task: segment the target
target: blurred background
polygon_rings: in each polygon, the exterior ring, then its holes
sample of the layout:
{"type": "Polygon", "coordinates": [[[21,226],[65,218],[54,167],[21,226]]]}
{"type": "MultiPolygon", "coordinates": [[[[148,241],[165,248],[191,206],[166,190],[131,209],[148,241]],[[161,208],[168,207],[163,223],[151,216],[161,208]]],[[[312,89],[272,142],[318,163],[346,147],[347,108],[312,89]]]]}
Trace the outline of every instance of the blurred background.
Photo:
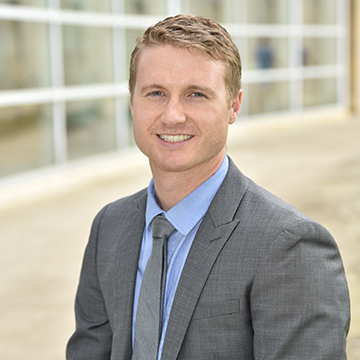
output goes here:
{"type": "Polygon", "coordinates": [[[260,115],[291,114],[322,108],[345,109],[349,107],[349,26],[350,14],[348,0],[177,0],[61,0],[0,0],[0,145],[1,157],[0,178],[113,151],[133,147],[131,115],[129,111],[127,83],[129,58],[136,38],[147,27],[170,13],[191,13],[204,15],[224,24],[233,36],[242,56],[244,71],[243,84],[245,96],[240,121],[252,121],[260,115]]]}
{"type": "Polygon", "coordinates": [[[132,136],[132,125],[127,86],[129,58],[136,39],[146,28],[168,15],[191,13],[212,18],[227,27],[239,49],[243,63],[243,103],[240,115],[229,136],[229,153],[241,169],[259,183],[326,225],[336,238],[343,256],[351,291],[353,321],[349,339],[349,359],[360,359],[360,285],[360,255],[357,250],[360,239],[360,119],[360,2],[355,0],[38,0],[0,0],[0,312],[2,320],[0,327],[0,359],[63,359],[65,344],[74,327],[73,304],[82,256],[92,218],[105,203],[138,190],[147,185],[150,178],[146,160],[136,149],[132,136]]]}

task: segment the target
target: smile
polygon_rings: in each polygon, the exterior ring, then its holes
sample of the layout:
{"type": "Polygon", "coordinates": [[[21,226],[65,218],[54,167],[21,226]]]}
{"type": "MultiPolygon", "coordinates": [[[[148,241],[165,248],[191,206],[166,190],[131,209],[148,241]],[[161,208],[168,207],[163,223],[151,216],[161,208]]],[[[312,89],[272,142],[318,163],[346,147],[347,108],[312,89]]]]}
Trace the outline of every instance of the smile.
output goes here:
{"type": "Polygon", "coordinates": [[[167,142],[175,143],[180,142],[186,141],[192,138],[194,136],[188,135],[158,135],[161,139],[167,142]]]}

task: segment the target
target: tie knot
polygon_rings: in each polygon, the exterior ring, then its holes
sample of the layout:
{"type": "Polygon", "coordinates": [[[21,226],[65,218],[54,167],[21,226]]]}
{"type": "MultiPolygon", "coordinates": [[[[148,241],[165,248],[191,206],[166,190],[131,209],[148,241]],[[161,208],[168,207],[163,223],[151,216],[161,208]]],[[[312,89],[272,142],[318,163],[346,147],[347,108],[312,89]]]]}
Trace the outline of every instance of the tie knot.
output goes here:
{"type": "Polygon", "coordinates": [[[164,216],[158,215],[153,220],[153,227],[152,234],[153,238],[166,238],[166,239],[176,230],[173,226],[164,216]]]}

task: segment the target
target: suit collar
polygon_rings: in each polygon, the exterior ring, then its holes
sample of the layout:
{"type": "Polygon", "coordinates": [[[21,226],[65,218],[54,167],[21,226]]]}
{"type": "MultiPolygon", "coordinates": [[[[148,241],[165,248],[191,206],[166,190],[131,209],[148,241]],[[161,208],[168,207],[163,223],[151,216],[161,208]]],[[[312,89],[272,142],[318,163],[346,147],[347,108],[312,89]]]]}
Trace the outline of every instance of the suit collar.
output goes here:
{"type": "Polygon", "coordinates": [[[248,187],[248,178],[243,175],[230,158],[229,159],[229,168],[228,173],[222,185],[213,200],[209,208],[208,212],[214,223],[215,227],[217,227],[232,221],[243,197],[248,187]]]}

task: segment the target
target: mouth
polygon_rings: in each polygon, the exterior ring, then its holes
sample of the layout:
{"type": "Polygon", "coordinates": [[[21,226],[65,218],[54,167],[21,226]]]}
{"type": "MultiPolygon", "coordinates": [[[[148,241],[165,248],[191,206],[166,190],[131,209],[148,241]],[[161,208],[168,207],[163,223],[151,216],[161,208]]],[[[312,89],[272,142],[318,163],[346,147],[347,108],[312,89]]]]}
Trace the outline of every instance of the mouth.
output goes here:
{"type": "Polygon", "coordinates": [[[160,138],[166,142],[175,143],[182,142],[190,140],[190,139],[194,137],[191,135],[158,135],[160,138]]]}

